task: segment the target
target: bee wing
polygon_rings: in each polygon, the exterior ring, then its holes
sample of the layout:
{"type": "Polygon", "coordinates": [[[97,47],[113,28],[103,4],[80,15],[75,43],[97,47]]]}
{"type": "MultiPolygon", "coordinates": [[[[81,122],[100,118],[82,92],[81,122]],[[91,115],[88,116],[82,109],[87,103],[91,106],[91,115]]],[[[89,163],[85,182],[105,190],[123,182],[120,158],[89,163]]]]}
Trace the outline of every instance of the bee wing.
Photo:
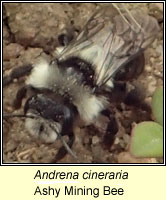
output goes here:
{"type": "Polygon", "coordinates": [[[99,86],[104,84],[123,66],[132,59],[139,53],[152,43],[159,30],[159,26],[157,20],[150,16],[143,14],[140,10],[136,10],[128,11],[123,4],[113,4],[110,6],[104,7],[95,13],[90,19],[86,25],[83,30],[78,36],[62,53],[59,58],[61,60],[65,59],[70,56],[78,56],[90,62],[94,68],[95,74],[95,84],[99,86]]]}

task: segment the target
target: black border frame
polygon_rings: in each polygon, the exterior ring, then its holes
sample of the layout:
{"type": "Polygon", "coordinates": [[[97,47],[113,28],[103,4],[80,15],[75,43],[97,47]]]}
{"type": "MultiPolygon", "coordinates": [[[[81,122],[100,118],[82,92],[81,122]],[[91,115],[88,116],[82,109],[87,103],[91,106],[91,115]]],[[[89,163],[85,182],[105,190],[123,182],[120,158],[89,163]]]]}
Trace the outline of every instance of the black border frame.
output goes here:
{"type": "MultiPolygon", "coordinates": [[[[3,82],[2,80],[1,83],[1,108],[1,160],[0,165],[3,166],[165,166],[165,133],[165,84],[165,1],[117,1],[43,1],[1,1],[1,65],[2,67],[3,65],[3,27],[2,23],[3,17],[3,3],[163,3],[163,14],[164,18],[163,27],[163,41],[164,39],[163,46],[163,68],[164,78],[163,93],[164,91],[163,99],[164,105],[163,110],[164,108],[163,117],[164,121],[163,134],[164,138],[163,143],[163,163],[137,163],[129,163],[131,164],[124,163],[114,164],[110,163],[106,164],[107,163],[102,164],[102,163],[97,164],[85,163],[64,163],[59,164],[41,163],[24,163],[26,164],[20,163],[15,164],[13,163],[3,163],[3,143],[2,145],[3,137],[3,125],[2,127],[3,115],[2,111],[3,109],[3,82]]],[[[1,81],[2,79],[3,81],[3,70],[1,66],[1,81]]]]}

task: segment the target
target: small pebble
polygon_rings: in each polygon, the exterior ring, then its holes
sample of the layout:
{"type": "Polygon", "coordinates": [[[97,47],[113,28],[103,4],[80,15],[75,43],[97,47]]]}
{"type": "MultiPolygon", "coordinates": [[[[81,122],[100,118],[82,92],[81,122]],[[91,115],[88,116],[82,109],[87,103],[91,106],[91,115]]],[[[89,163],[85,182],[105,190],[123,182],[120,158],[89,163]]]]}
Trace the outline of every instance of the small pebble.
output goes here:
{"type": "Polygon", "coordinates": [[[95,145],[95,144],[99,143],[99,137],[97,136],[93,136],[92,140],[92,144],[95,145]]]}

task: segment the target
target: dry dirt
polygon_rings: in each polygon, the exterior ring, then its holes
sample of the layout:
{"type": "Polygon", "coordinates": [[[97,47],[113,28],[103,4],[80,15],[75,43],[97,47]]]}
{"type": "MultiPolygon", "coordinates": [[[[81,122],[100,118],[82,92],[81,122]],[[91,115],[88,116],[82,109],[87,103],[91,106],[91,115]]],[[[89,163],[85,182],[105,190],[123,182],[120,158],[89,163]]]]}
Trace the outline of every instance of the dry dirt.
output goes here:
{"type": "MultiPolygon", "coordinates": [[[[3,6],[3,74],[7,75],[16,67],[34,62],[38,56],[42,55],[50,57],[54,54],[54,49],[59,45],[57,36],[66,30],[76,34],[83,26],[96,8],[105,4],[87,3],[24,3],[5,3],[3,6]]],[[[93,126],[75,128],[75,141],[72,149],[80,160],[76,160],[69,155],[58,161],[58,163],[145,163],[157,163],[162,161],[154,158],[150,158],[138,159],[131,156],[128,151],[131,137],[131,127],[138,122],[151,119],[151,114],[139,108],[133,108],[133,106],[126,106],[122,101],[117,105],[112,104],[111,108],[117,121],[118,129],[115,136],[105,136],[102,130],[106,126],[107,118],[101,116],[99,122],[96,126],[101,128],[93,126]]],[[[31,138],[28,133],[24,128],[24,119],[13,118],[3,121],[3,163],[52,163],[59,149],[62,145],[59,140],[53,144],[44,144],[31,138]]],[[[145,91],[145,102],[150,105],[152,95],[157,86],[163,86],[163,22],[163,9],[161,3],[131,3],[126,5],[129,8],[141,8],[147,13],[157,18],[160,23],[161,30],[158,36],[153,43],[145,52],[145,70],[137,79],[132,81],[132,84],[136,85],[140,88],[145,91]]],[[[3,90],[3,112],[13,112],[12,104],[17,91],[24,83],[25,77],[15,80],[3,90]]],[[[22,108],[14,112],[19,113],[23,112],[22,108]]]]}

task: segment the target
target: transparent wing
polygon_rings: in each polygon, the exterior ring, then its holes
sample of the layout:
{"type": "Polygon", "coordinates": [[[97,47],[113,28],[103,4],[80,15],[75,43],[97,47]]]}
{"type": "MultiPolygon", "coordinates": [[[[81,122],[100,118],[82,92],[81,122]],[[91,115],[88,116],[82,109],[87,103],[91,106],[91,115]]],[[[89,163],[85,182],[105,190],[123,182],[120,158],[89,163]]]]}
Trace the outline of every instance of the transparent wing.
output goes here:
{"type": "Polygon", "coordinates": [[[143,14],[143,12],[139,10],[128,11],[123,4],[111,4],[110,6],[104,7],[95,13],[90,19],[82,31],[74,41],[66,48],[64,50],[60,56],[58,60],[63,60],[70,56],[78,56],[90,62],[94,68],[95,74],[95,84],[100,86],[106,83],[115,73],[119,69],[136,56],[139,52],[143,50],[149,45],[150,45],[156,36],[159,30],[159,27],[156,19],[150,16],[143,14]]]}

